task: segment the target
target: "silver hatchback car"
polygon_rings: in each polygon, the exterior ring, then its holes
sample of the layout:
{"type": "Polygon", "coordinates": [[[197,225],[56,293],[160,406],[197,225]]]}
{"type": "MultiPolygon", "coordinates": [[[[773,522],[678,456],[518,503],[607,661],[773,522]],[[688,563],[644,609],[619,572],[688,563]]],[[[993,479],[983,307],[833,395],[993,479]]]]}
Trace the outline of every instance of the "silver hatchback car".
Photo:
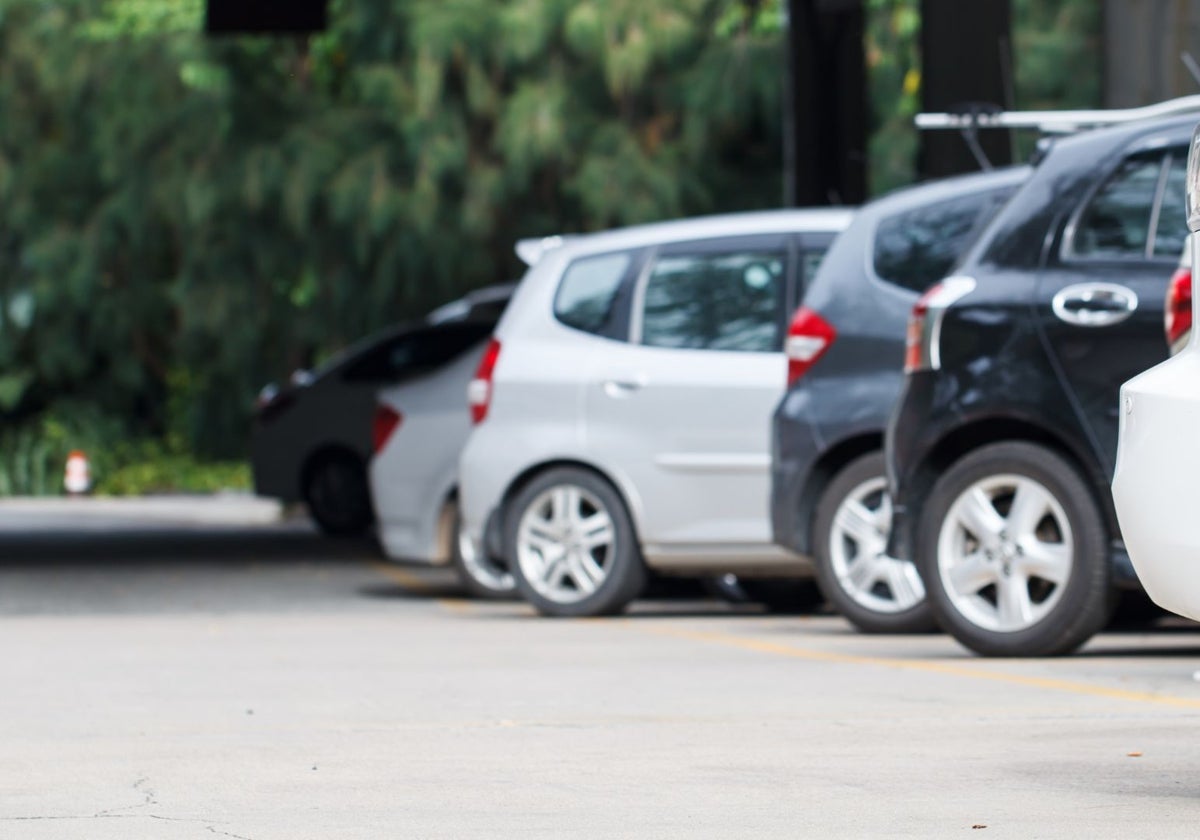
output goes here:
{"type": "Polygon", "coordinates": [[[475,426],[459,463],[463,567],[481,583],[498,589],[512,582],[542,614],[576,616],[615,613],[640,594],[649,569],[672,574],[802,577],[812,574],[805,559],[772,545],[768,516],[770,416],[784,389],[788,367],[782,345],[788,318],[831,240],[849,223],[852,211],[827,209],[763,212],[701,218],[518,245],[518,253],[531,265],[484,355],[468,395],[475,426]]]}

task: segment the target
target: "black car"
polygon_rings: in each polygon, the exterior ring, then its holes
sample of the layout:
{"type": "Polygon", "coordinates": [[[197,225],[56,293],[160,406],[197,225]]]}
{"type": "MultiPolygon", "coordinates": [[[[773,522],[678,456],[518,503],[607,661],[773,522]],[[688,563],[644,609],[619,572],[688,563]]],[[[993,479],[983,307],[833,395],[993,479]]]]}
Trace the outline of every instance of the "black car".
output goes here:
{"type": "Polygon", "coordinates": [[[371,421],[376,407],[376,393],[381,387],[440,368],[485,339],[495,327],[516,286],[500,285],[477,290],[430,313],[420,321],[379,332],[342,352],[314,372],[296,371],[287,385],[270,384],[261,391],[256,407],[251,445],[251,459],[256,493],[289,502],[304,501],[314,522],[326,533],[348,535],[364,532],[374,519],[366,476],[366,463],[372,451],[371,421]]]}
{"type": "Polygon", "coordinates": [[[774,541],[814,560],[822,595],[858,628],[872,632],[920,631],[934,626],[919,578],[913,565],[883,555],[892,510],[885,489],[883,454],[884,429],[903,383],[902,365],[907,317],[920,293],[945,275],[1000,207],[1030,175],[1028,166],[958,177],[902,190],[863,206],[827,253],[791,323],[786,345],[789,360],[788,389],[774,413],[771,512],[774,541]]]}
{"type": "Polygon", "coordinates": [[[1119,385],[1168,356],[1162,327],[1165,292],[1186,237],[1184,198],[1187,145],[1196,117],[1144,121],[1080,134],[1053,142],[1030,178],[986,230],[953,276],[925,294],[913,311],[908,334],[905,386],[887,430],[887,470],[894,508],[889,555],[915,559],[938,623],[967,647],[985,655],[1052,655],[1072,651],[1107,624],[1121,587],[1139,587],[1121,540],[1109,489],[1117,449],[1119,385]]]}

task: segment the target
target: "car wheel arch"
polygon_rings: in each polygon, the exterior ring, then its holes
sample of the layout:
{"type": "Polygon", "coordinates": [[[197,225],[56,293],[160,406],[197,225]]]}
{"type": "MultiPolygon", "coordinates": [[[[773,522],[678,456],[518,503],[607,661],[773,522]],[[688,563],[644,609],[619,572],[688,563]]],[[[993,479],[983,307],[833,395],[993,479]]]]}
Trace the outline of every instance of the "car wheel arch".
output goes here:
{"type": "Polygon", "coordinates": [[[625,505],[633,524],[635,535],[639,540],[642,532],[640,500],[631,484],[620,480],[615,475],[591,462],[575,458],[564,457],[542,461],[526,468],[511,481],[503,494],[501,504],[497,510],[499,520],[503,522],[512,501],[526,485],[539,475],[549,470],[562,467],[572,467],[591,472],[611,486],[625,505]]]}
{"type": "Polygon", "coordinates": [[[884,431],[880,431],[859,433],[841,440],[825,451],[815,463],[804,483],[802,490],[796,500],[800,507],[795,521],[798,528],[803,527],[805,531],[797,534],[798,542],[807,554],[813,550],[812,539],[817,508],[826,488],[847,465],[862,456],[877,451],[884,451],[884,431]]]}
{"type": "Polygon", "coordinates": [[[305,487],[313,472],[320,464],[328,460],[340,457],[351,457],[366,467],[369,459],[363,454],[347,444],[334,442],[327,442],[314,447],[304,459],[300,472],[300,478],[301,490],[305,487]]]}
{"type": "Polygon", "coordinates": [[[1088,455],[1067,437],[1029,419],[1007,416],[998,416],[978,419],[957,428],[946,435],[933,447],[914,473],[915,477],[910,487],[907,515],[911,523],[920,517],[920,510],[914,507],[911,500],[926,498],[937,478],[963,456],[983,446],[1008,441],[1023,441],[1039,444],[1052,449],[1068,461],[1084,480],[1103,516],[1110,540],[1119,534],[1111,498],[1098,495],[1095,488],[1102,485],[1107,487],[1107,479],[1088,466],[1088,455]]]}

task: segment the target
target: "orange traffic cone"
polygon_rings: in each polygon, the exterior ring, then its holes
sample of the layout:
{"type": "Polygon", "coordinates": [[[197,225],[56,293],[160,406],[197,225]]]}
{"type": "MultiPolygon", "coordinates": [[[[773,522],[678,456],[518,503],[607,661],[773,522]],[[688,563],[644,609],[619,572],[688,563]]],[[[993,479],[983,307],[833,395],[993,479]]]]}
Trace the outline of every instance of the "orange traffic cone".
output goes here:
{"type": "Polygon", "coordinates": [[[76,496],[88,493],[91,489],[90,467],[85,453],[80,450],[75,450],[69,453],[66,463],[64,478],[64,488],[68,494],[76,496]]]}

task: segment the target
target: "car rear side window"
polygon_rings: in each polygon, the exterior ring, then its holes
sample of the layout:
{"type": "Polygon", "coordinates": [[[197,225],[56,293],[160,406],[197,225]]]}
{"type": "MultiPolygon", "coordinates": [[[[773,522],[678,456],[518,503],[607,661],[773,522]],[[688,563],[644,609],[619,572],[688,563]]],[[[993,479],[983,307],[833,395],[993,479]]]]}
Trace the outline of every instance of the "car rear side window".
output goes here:
{"type": "Polygon", "coordinates": [[[1071,256],[1087,258],[1146,258],[1153,214],[1163,175],[1163,153],[1154,153],[1128,157],[1093,196],[1076,223],[1069,252],[1071,256]]]}
{"type": "Polygon", "coordinates": [[[578,259],[568,266],[559,284],[554,305],[554,314],[559,321],[568,326],[594,334],[604,334],[613,318],[618,293],[633,261],[630,253],[615,253],[578,259]]]}
{"type": "Polygon", "coordinates": [[[1164,175],[1162,194],[1152,247],[1153,256],[1176,259],[1182,251],[1188,234],[1185,203],[1187,163],[1187,154],[1185,150],[1174,150],[1164,175]]]}
{"type": "Polygon", "coordinates": [[[753,352],[774,352],[781,348],[780,315],[786,281],[786,250],[721,253],[664,255],[656,260],[645,285],[641,315],[641,344],[658,347],[753,352]]]}
{"type": "Polygon", "coordinates": [[[913,292],[921,292],[940,280],[951,270],[982,227],[1014,192],[1015,186],[950,199],[893,215],[882,220],[877,227],[873,257],[874,271],[880,279],[913,292]]]}

